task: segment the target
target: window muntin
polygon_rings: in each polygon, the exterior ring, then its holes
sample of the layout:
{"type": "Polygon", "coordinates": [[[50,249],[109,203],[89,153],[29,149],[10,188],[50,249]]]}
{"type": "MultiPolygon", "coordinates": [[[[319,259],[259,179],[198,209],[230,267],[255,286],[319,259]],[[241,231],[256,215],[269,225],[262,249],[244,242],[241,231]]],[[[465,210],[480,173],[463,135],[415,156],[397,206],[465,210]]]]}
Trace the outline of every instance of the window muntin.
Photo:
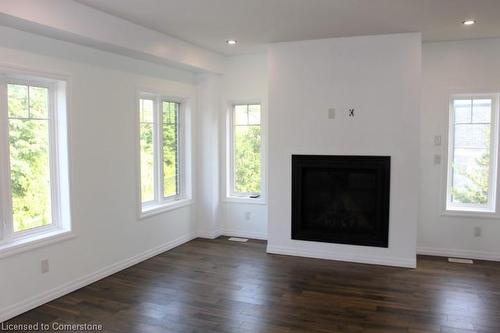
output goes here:
{"type": "Polygon", "coordinates": [[[448,160],[447,210],[495,212],[496,184],[496,175],[497,123],[498,109],[496,96],[457,96],[452,99],[450,107],[450,142],[448,160]]]}
{"type": "Polygon", "coordinates": [[[244,197],[260,195],[262,183],[261,170],[261,147],[262,143],[261,132],[261,104],[238,104],[233,106],[232,114],[231,135],[231,174],[230,195],[235,196],[244,197]]]}
{"type": "Polygon", "coordinates": [[[139,99],[140,139],[141,199],[143,210],[147,210],[184,198],[181,169],[181,156],[182,148],[181,103],[177,101],[166,99],[156,95],[148,94],[139,99]]]}

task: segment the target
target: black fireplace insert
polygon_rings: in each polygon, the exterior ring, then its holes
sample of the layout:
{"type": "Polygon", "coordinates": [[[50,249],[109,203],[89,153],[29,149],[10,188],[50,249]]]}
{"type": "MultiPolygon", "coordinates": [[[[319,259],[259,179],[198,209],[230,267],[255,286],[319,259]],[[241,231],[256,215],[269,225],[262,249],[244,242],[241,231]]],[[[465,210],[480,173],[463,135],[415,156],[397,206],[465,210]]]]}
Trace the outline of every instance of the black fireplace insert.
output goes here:
{"type": "Polygon", "coordinates": [[[337,156],[315,155],[292,155],[292,239],[380,247],[388,247],[390,184],[390,156],[337,156]]]}

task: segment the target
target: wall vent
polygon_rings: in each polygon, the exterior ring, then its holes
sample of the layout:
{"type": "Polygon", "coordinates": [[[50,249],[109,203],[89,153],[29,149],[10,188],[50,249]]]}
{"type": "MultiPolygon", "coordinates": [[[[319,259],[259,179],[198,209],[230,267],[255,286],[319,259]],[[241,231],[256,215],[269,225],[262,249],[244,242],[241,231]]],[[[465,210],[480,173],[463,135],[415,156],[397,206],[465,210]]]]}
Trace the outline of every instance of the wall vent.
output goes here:
{"type": "Polygon", "coordinates": [[[227,240],[237,242],[246,242],[249,240],[245,238],[231,237],[227,240]]]}
{"type": "Polygon", "coordinates": [[[468,264],[472,264],[474,263],[473,260],[469,259],[459,258],[448,258],[448,261],[451,263],[457,263],[468,264]]]}

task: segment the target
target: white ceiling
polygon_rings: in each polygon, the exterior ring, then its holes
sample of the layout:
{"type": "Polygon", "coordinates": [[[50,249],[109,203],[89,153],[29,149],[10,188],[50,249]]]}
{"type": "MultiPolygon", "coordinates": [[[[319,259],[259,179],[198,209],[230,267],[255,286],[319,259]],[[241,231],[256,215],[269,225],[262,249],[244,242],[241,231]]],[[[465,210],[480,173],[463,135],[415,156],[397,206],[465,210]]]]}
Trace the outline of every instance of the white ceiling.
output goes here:
{"type": "Polygon", "coordinates": [[[408,32],[422,32],[424,41],[436,41],[494,37],[500,37],[500,0],[139,0],[75,0],[81,3],[141,25],[227,55],[257,52],[264,51],[266,43],[350,36],[408,32]],[[477,19],[477,24],[469,27],[462,26],[461,22],[469,18],[477,19]],[[231,47],[225,44],[225,40],[232,38],[239,40],[238,46],[231,47]]]}

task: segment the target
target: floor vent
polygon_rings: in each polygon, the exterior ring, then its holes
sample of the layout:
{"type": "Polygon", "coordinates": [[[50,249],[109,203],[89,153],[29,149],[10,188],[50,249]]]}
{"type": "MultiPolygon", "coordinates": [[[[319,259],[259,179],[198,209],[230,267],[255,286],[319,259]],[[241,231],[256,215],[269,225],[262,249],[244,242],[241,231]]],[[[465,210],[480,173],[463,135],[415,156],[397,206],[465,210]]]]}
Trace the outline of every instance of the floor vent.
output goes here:
{"type": "Polygon", "coordinates": [[[246,242],[249,240],[245,238],[231,237],[227,240],[237,242],[246,242]]]}
{"type": "Polygon", "coordinates": [[[448,258],[448,261],[452,263],[457,263],[468,264],[472,264],[474,263],[473,260],[469,259],[457,258],[448,258]]]}

